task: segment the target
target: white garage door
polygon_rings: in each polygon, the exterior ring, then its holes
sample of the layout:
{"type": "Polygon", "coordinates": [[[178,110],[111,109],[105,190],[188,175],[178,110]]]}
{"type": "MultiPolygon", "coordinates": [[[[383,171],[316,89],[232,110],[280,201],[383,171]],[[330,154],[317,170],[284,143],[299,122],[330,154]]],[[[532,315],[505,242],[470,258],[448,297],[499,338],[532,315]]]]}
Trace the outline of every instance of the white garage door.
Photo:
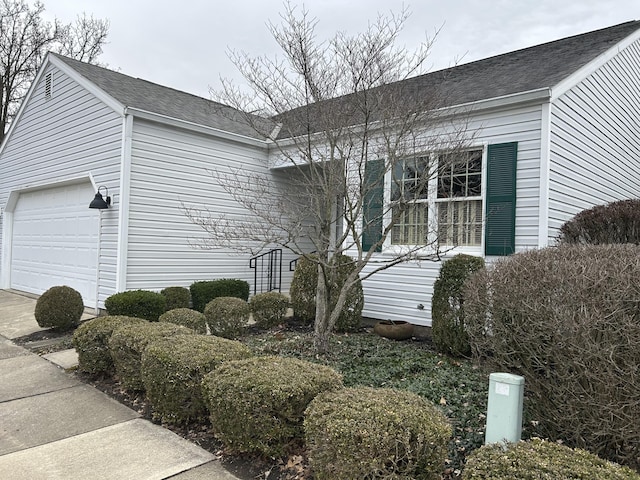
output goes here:
{"type": "Polygon", "coordinates": [[[80,292],[86,306],[95,306],[99,214],[97,210],[92,210],[87,207],[95,194],[91,182],[80,183],[20,193],[14,212],[11,269],[11,288],[22,291],[39,294],[55,285],[68,285],[80,292]]]}

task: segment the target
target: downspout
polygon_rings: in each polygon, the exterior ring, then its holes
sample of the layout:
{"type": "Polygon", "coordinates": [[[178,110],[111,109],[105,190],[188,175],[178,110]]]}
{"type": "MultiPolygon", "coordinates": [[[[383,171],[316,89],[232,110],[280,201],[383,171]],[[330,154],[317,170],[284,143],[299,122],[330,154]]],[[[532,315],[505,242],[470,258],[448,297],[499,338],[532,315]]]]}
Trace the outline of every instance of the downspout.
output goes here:
{"type": "Polygon", "coordinates": [[[126,291],[127,284],[128,231],[129,223],[130,190],[131,160],[133,121],[133,117],[125,106],[124,112],[122,138],[122,147],[121,154],[119,195],[118,210],[118,228],[117,247],[116,270],[116,292],[126,291]]]}

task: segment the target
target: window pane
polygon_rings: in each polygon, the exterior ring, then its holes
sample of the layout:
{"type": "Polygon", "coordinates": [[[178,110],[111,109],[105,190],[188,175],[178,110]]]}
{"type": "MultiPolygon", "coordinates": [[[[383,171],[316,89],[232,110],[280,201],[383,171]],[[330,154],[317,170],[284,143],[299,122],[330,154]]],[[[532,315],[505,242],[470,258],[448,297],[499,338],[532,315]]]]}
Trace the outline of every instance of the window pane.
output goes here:
{"type": "Polygon", "coordinates": [[[478,246],[481,244],[482,222],[482,201],[478,200],[471,201],[455,201],[438,203],[438,214],[439,226],[438,231],[440,244],[452,246],[478,246]]]}
{"type": "Polygon", "coordinates": [[[393,216],[398,219],[392,230],[391,239],[392,244],[407,245],[422,245],[426,243],[427,231],[428,207],[428,203],[416,203],[403,206],[404,207],[397,206],[393,208],[393,216]],[[402,211],[398,210],[402,207],[402,211]]]}

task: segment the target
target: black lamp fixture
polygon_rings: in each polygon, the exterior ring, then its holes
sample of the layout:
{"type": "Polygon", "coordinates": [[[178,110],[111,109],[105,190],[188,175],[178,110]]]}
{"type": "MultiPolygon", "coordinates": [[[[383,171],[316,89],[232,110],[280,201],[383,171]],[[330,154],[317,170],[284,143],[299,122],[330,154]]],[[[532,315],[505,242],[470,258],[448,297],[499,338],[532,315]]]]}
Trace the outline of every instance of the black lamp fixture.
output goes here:
{"type": "Polygon", "coordinates": [[[108,190],[106,186],[100,186],[94,198],[91,202],[89,206],[90,209],[108,209],[111,203],[111,198],[108,194],[108,190]],[[106,202],[105,200],[100,192],[103,187],[106,193],[106,202]]]}

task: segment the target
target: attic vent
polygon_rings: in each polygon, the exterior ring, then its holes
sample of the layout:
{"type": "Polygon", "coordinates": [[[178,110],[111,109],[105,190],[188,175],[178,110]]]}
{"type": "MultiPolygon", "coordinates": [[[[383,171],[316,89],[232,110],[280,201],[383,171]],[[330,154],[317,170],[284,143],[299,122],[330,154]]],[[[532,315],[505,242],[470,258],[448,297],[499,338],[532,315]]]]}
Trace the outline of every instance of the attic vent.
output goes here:
{"type": "Polygon", "coordinates": [[[52,73],[47,73],[45,79],[45,99],[49,100],[52,96],[52,73]]]}

